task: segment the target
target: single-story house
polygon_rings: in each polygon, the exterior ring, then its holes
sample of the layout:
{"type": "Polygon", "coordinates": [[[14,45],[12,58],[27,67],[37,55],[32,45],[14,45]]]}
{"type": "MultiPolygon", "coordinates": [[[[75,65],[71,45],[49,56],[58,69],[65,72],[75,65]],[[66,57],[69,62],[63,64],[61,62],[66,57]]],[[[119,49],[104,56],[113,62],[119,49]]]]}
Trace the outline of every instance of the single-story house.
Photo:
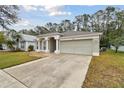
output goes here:
{"type": "MultiPolygon", "coordinates": [[[[74,31],[68,31],[70,32],[58,33],[59,32],[45,34],[39,35],[37,37],[35,36],[23,34],[21,34],[22,39],[20,41],[19,39],[19,44],[17,45],[21,50],[28,51],[28,49],[29,45],[33,45],[34,46],[34,50],[38,52],[43,51],[43,52],[52,53],[57,53],[55,54],[64,53],[77,54],[90,55],[95,56],[99,56],[99,49],[100,51],[99,45],[100,37],[102,33],[94,32],[90,32],[74,31]]],[[[6,45],[3,44],[3,49],[9,50],[6,45]]]]}
{"type": "Polygon", "coordinates": [[[37,50],[35,50],[39,52],[42,51],[50,53],[57,53],[55,54],[63,53],[80,54],[86,55],[99,56],[99,47],[100,35],[103,33],[93,32],[89,32],[69,31],[71,32],[57,33],[52,33],[44,34],[37,36],[37,50]]]}
{"type": "MultiPolygon", "coordinates": [[[[35,50],[37,49],[36,44],[36,36],[29,35],[23,34],[19,34],[21,35],[21,39],[20,39],[18,44],[19,45],[14,45],[15,48],[18,46],[18,48],[24,51],[28,51],[28,49],[29,45],[30,45],[34,46],[34,50],[35,50]]],[[[10,50],[7,46],[6,44],[2,44],[1,49],[4,50],[10,50]]],[[[11,36],[7,36],[7,33],[4,32],[4,34],[7,38],[11,39],[11,36]]]]}
{"type": "Polygon", "coordinates": [[[31,45],[34,46],[34,50],[36,50],[37,49],[36,44],[36,36],[29,35],[23,34],[21,34],[21,40],[19,40],[19,47],[21,50],[28,51],[28,47],[31,45]]]}

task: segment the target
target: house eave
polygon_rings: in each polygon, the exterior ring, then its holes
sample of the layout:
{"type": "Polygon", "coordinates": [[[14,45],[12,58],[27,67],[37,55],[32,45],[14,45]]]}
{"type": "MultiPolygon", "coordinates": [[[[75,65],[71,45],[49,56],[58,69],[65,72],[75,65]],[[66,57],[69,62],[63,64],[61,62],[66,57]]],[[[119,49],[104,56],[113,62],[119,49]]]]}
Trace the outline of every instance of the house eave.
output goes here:
{"type": "Polygon", "coordinates": [[[51,36],[62,35],[62,33],[50,33],[46,34],[39,35],[36,37],[47,37],[51,36]]]}
{"type": "Polygon", "coordinates": [[[62,33],[48,33],[50,34],[45,34],[37,36],[37,38],[42,38],[40,39],[47,37],[51,37],[60,36],[61,41],[63,39],[76,38],[83,38],[81,37],[85,38],[83,37],[87,38],[91,37],[91,38],[95,36],[101,36],[103,34],[101,33],[92,33],[88,34],[76,35],[72,35],[64,36],[64,34],[62,33]]]}
{"type": "Polygon", "coordinates": [[[86,39],[99,38],[100,35],[102,35],[102,33],[93,33],[95,34],[91,34],[79,35],[73,36],[75,35],[71,36],[64,36],[59,39],[63,40],[71,40],[82,39],[86,39]]]}

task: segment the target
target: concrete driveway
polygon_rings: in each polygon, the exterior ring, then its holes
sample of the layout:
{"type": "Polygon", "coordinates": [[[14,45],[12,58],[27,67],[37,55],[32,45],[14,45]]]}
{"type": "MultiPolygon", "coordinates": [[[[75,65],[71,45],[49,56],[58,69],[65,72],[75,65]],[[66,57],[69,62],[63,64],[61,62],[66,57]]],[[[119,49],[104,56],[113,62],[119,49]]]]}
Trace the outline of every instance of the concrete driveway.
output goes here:
{"type": "MultiPolygon", "coordinates": [[[[82,85],[86,75],[90,61],[91,61],[91,56],[76,55],[66,54],[61,54],[57,55],[53,54],[48,57],[40,59],[36,61],[31,62],[20,65],[5,69],[3,71],[7,74],[14,78],[19,82],[25,86],[26,87],[31,87],[44,88],[48,88],[69,87],[67,88],[71,87],[72,88],[81,87],[81,85],[82,85]]],[[[10,86],[6,86],[8,87],[12,87],[11,84],[10,86]]],[[[0,83],[2,83],[1,81],[0,83]]]]}

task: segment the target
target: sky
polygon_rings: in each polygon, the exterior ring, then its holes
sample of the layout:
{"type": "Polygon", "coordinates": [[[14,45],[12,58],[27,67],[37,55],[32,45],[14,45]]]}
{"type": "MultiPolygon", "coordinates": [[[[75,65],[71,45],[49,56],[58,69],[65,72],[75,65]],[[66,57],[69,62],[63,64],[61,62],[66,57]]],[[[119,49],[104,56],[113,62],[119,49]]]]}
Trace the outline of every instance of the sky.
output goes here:
{"type": "MultiPolygon", "coordinates": [[[[75,16],[83,14],[92,14],[98,11],[98,10],[102,10],[106,8],[108,6],[102,5],[69,5],[53,6],[35,6],[27,5],[29,6],[24,5],[26,6],[19,6],[20,9],[18,13],[18,16],[21,20],[16,24],[10,27],[10,28],[14,29],[13,28],[18,31],[18,30],[25,29],[29,29],[33,28],[38,25],[40,26],[44,26],[46,23],[50,22],[55,23],[59,23],[63,20],[68,19],[72,21],[74,21],[75,16]]],[[[124,6],[123,5],[119,6],[116,5],[115,7],[117,7],[121,9],[124,9],[124,6]]]]}

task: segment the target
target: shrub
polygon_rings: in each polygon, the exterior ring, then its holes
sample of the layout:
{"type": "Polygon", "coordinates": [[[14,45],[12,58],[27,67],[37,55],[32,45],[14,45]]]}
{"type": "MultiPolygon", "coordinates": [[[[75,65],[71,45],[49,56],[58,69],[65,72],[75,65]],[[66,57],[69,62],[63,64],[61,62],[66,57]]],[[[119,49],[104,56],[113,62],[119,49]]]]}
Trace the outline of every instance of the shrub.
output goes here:
{"type": "Polygon", "coordinates": [[[102,37],[100,41],[100,46],[101,48],[104,47],[108,48],[109,46],[109,42],[108,38],[104,37],[102,37]]]}
{"type": "Polygon", "coordinates": [[[107,48],[105,47],[101,47],[100,50],[100,52],[103,52],[107,50],[107,48]]]}
{"type": "Polygon", "coordinates": [[[34,46],[33,45],[29,45],[28,47],[28,51],[33,51],[34,50],[34,46]]]}

